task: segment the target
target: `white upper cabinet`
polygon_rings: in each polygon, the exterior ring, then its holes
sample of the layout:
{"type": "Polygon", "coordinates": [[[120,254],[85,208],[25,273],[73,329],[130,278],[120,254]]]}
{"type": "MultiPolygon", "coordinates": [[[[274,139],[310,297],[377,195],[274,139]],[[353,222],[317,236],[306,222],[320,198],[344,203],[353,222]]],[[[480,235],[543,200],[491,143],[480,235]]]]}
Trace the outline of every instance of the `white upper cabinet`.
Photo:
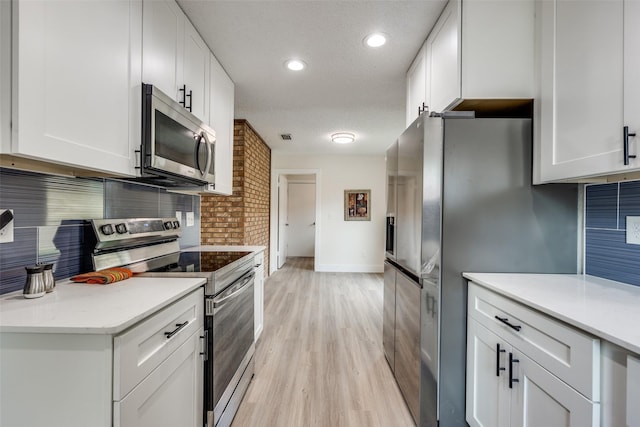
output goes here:
{"type": "Polygon", "coordinates": [[[183,68],[183,78],[188,98],[188,106],[190,111],[206,123],[209,123],[209,114],[210,54],[209,49],[192,24],[185,19],[184,47],[183,68]]]}
{"type": "Polygon", "coordinates": [[[451,104],[460,98],[460,40],[459,36],[460,30],[460,13],[461,1],[451,0],[448,4],[438,20],[426,42],[429,59],[427,73],[428,77],[427,84],[430,94],[428,105],[430,110],[438,112],[445,110],[451,104]]]}
{"type": "Polygon", "coordinates": [[[210,126],[216,131],[215,158],[215,192],[220,194],[231,195],[233,191],[233,150],[234,128],[234,84],[212,53],[210,59],[210,126]]]}
{"type": "Polygon", "coordinates": [[[0,4],[0,152],[10,152],[11,148],[10,122],[11,110],[11,3],[3,0],[0,4]]]}
{"type": "Polygon", "coordinates": [[[152,84],[169,96],[179,101],[183,101],[183,95],[179,90],[183,83],[181,61],[184,45],[184,26],[185,18],[183,12],[174,1],[144,1],[143,6],[143,57],[142,82],[152,84]]]}
{"type": "MultiPolygon", "coordinates": [[[[3,152],[64,165],[125,176],[135,176],[134,146],[139,145],[140,134],[141,74],[141,6],[140,2],[32,1],[11,2],[13,7],[12,108],[12,144],[1,143],[3,152]]],[[[2,2],[4,28],[4,12],[7,2],[2,2]]]]}
{"type": "Polygon", "coordinates": [[[209,56],[210,52],[206,44],[174,0],[148,0],[143,2],[143,39],[142,82],[157,86],[160,90],[181,103],[197,117],[207,124],[209,119],[209,56]]]}
{"type": "Polygon", "coordinates": [[[421,114],[427,110],[427,101],[428,97],[426,92],[427,86],[427,79],[426,72],[427,66],[426,43],[418,53],[407,73],[406,82],[406,125],[407,127],[421,114]]]}
{"type": "MultiPolygon", "coordinates": [[[[425,70],[423,74],[427,109],[436,112],[454,109],[466,100],[509,99],[530,99],[534,97],[534,38],[535,6],[533,0],[507,2],[498,0],[450,0],[428,36],[425,45],[425,70]]],[[[417,114],[417,106],[407,100],[407,117],[417,114]],[[409,104],[416,111],[409,111],[409,104]]],[[[412,93],[408,87],[407,94],[412,93]]]]}
{"type": "MultiPolygon", "coordinates": [[[[636,26],[640,15],[640,5],[637,1],[609,0],[579,1],[554,0],[538,2],[537,40],[539,44],[539,71],[540,77],[539,106],[536,110],[536,140],[534,182],[548,182],[627,172],[640,169],[640,159],[629,158],[625,161],[625,148],[624,128],[628,126],[629,133],[640,133],[640,83],[637,77],[640,72],[640,29],[636,26]]],[[[629,155],[638,155],[638,138],[630,136],[628,140],[629,155]]]]}

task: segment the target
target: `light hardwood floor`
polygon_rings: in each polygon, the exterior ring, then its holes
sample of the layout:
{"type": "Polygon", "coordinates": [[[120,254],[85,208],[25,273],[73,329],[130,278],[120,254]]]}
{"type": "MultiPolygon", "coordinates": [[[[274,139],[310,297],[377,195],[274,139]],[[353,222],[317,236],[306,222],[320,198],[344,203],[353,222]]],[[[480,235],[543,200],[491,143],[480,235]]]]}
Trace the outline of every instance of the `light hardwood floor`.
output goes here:
{"type": "Polygon", "coordinates": [[[285,267],[272,275],[265,283],[265,311],[264,330],[256,348],[256,373],[234,419],[232,427],[301,427],[305,426],[358,427],[408,427],[414,424],[385,359],[382,348],[382,315],[383,279],[381,274],[331,273],[314,273],[312,258],[289,258],[285,267]]]}

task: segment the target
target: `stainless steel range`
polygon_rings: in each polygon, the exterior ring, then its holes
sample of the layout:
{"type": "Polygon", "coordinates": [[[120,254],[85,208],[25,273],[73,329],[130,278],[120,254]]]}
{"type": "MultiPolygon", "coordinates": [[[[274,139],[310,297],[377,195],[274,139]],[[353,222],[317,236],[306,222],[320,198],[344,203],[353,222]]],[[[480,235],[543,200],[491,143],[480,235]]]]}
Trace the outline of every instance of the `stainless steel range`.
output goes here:
{"type": "Polygon", "coordinates": [[[205,287],[205,333],[206,349],[205,353],[204,406],[203,422],[206,427],[225,427],[230,425],[254,373],[254,286],[255,264],[252,252],[180,250],[178,239],[181,233],[180,223],[174,218],[139,218],[135,219],[110,219],[90,220],[95,239],[89,239],[88,247],[93,268],[97,270],[114,267],[127,267],[139,276],[166,277],[202,277],[207,279],[205,287]]]}

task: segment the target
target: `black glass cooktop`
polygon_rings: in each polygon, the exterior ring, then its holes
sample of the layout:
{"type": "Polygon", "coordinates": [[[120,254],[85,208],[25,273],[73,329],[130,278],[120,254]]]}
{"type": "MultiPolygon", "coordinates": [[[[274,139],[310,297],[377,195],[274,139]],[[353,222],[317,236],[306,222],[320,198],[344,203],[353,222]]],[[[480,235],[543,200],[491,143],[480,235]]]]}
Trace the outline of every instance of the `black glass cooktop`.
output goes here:
{"type": "Polygon", "coordinates": [[[168,255],[162,258],[161,265],[146,271],[151,272],[214,272],[251,253],[246,251],[189,251],[168,255]]]}

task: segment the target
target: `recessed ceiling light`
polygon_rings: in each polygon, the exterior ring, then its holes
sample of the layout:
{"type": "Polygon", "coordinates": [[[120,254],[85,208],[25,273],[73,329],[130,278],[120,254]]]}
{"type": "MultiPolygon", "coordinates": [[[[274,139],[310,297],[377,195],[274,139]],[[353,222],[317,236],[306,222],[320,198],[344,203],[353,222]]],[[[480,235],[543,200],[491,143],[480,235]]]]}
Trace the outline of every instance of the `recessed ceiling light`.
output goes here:
{"type": "Polygon", "coordinates": [[[366,45],[374,48],[382,46],[386,43],[387,39],[387,36],[383,33],[375,33],[368,35],[364,40],[365,45],[366,45]]]}
{"type": "Polygon", "coordinates": [[[296,59],[290,59],[285,62],[285,66],[290,70],[294,71],[298,71],[302,70],[306,67],[306,63],[304,61],[296,59]]]}
{"type": "Polygon", "coordinates": [[[343,132],[339,133],[336,133],[331,135],[331,139],[334,143],[343,144],[353,143],[355,139],[355,135],[352,133],[343,132]]]}

